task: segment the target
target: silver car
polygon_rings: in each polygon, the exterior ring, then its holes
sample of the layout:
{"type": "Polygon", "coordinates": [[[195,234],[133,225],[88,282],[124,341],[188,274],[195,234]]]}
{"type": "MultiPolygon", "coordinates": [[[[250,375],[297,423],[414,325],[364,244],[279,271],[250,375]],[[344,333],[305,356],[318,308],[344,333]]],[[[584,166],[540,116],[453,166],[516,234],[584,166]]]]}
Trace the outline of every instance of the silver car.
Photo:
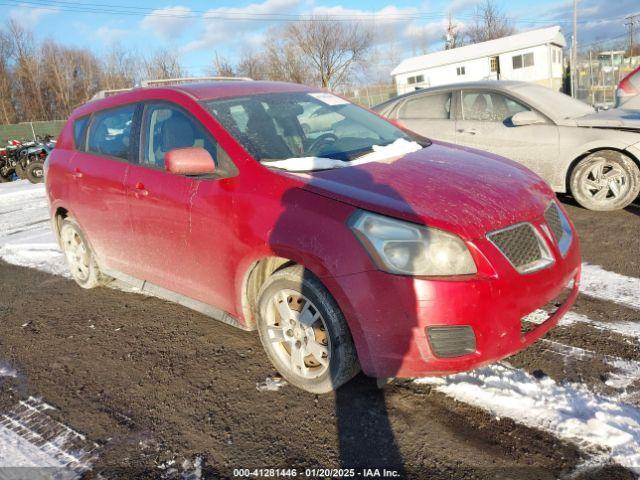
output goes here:
{"type": "Polygon", "coordinates": [[[420,90],[400,96],[373,107],[375,111],[420,134],[430,138],[488,151],[517,161],[543,177],[556,192],[569,192],[583,207],[593,210],[612,210],[624,208],[635,200],[640,192],[640,111],[614,109],[597,113],[593,108],[566,95],[533,83],[506,81],[482,81],[448,85],[420,90]]]}

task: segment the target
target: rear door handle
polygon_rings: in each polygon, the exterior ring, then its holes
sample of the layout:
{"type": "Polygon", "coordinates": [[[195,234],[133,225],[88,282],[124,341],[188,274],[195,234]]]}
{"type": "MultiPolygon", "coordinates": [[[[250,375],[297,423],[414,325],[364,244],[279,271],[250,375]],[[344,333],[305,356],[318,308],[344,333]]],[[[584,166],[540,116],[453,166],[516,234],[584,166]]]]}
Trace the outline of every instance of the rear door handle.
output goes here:
{"type": "Polygon", "coordinates": [[[139,198],[147,196],[149,192],[145,188],[143,183],[139,182],[138,181],[135,185],[135,189],[134,196],[137,198],[139,198]]]}
{"type": "Polygon", "coordinates": [[[464,133],[472,135],[476,135],[478,132],[476,129],[472,128],[470,129],[459,129],[458,132],[460,133],[464,133]]]}
{"type": "Polygon", "coordinates": [[[71,174],[72,177],[76,179],[79,179],[83,177],[83,173],[81,172],[79,168],[75,168],[73,172],[71,174]]]}

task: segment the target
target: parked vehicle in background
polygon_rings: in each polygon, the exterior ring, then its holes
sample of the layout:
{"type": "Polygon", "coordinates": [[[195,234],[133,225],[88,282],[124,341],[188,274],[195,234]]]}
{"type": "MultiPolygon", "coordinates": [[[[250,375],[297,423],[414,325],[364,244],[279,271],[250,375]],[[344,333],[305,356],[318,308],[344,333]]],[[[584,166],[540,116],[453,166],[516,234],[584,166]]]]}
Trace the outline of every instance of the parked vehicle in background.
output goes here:
{"type": "Polygon", "coordinates": [[[27,179],[32,183],[42,183],[44,180],[44,163],[47,157],[55,146],[55,141],[49,135],[42,139],[37,139],[37,141],[28,141],[10,140],[7,145],[0,152],[0,181],[4,182],[11,181],[14,173],[20,179],[27,179]]]}
{"type": "Polygon", "coordinates": [[[639,66],[623,78],[618,85],[616,92],[616,102],[615,106],[625,109],[635,109],[640,110],[640,66],[639,66]]]}
{"type": "Polygon", "coordinates": [[[453,373],[503,358],[530,345],[555,325],[576,299],[581,262],[575,230],[545,181],[514,162],[488,154],[434,142],[400,129],[381,117],[332,94],[295,84],[263,82],[221,82],[158,88],[142,88],[85,104],[72,114],[46,164],[46,184],[53,226],[75,282],[84,288],[95,287],[117,278],[246,330],[256,330],[271,361],[289,383],[317,394],[338,388],[361,370],[373,377],[409,377],[453,373]],[[310,138],[300,124],[319,108],[334,121],[331,127],[320,118],[313,122],[327,132],[310,138]],[[549,307],[542,324],[528,322],[528,314],[549,307]]]}
{"type": "Polygon", "coordinates": [[[636,113],[617,109],[597,112],[591,107],[566,95],[532,83],[507,81],[484,81],[456,84],[426,89],[403,95],[373,107],[374,110],[413,131],[429,137],[498,154],[521,163],[545,179],[556,192],[569,192],[583,207],[594,210],[612,210],[624,208],[636,199],[640,191],[640,112],[636,113]]]}

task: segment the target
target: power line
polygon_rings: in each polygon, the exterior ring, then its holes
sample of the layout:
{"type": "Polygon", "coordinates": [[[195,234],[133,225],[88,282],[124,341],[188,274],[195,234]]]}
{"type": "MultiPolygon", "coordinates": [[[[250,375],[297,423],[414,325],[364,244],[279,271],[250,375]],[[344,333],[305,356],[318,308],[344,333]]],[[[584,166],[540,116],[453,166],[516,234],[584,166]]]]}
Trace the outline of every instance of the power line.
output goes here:
{"type": "MultiPolygon", "coordinates": [[[[94,13],[125,16],[142,16],[166,18],[197,18],[205,20],[273,21],[295,21],[320,20],[327,18],[338,21],[353,21],[372,20],[376,21],[393,20],[430,20],[444,19],[448,14],[431,13],[418,11],[414,13],[354,13],[300,14],[247,12],[243,11],[215,11],[191,10],[182,13],[162,11],[153,8],[101,3],[81,3],[59,0],[47,2],[40,0],[23,1],[19,0],[5,0],[0,5],[19,7],[29,6],[50,11],[61,11],[79,13],[94,13]]],[[[517,23],[538,24],[567,24],[569,20],[546,20],[521,18],[514,21],[517,23]]],[[[480,18],[476,14],[459,14],[456,18],[470,20],[480,18]]],[[[600,20],[609,20],[622,19],[622,17],[613,17],[600,20]]]]}

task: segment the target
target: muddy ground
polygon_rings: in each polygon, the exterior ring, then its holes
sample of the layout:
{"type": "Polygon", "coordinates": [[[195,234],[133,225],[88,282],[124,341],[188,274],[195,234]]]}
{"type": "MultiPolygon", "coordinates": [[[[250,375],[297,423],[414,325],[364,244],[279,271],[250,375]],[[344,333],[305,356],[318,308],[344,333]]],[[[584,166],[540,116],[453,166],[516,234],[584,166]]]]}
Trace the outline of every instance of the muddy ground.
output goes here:
{"type": "MultiPolygon", "coordinates": [[[[335,395],[315,396],[287,386],[277,391],[258,391],[256,384],[275,374],[254,333],[246,333],[179,306],[158,299],[106,288],[84,291],[68,279],[0,262],[0,283],[3,287],[0,344],[1,359],[19,370],[20,376],[0,383],[0,411],[5,411],[27,395],[38,395],[57,408],[52,415],[98,444],[99,457],[87,478],[161,478],[166,461],[203,458],[205,478],[233,477],[233,468],[292,468],[385,467],[397,470],[402,477],[425,479],[549,479],[561,477],[584,479],[633,479],[631,472],[614,465],[582,469],[585,453],[549,434],[516,424],[508,419],[497,419],[480,410],[454,401],[426,387],[404,382],[393,383],[380,391],[372,380],[359,376],[335,395]]],[[[613,213],[589,212],[565,202],[578,229],[586,261],[626,275],[640,277],[640,206],[613,213]]],[[[613,353],[640,361],[638,349],[616,336],[606,341],[584,325],[573,325],[557,329],[545,338],[578,347],[588,345],[600,353],[594,358],[560,365],[544,343],[507,360],[513,365],[557,380],[584,381],[595,391],[606,391],[607,368],[600,356],[613,353]]],[[[605,302],[579,298],[579,308],[588,314],[613,307],[605,302]]],[[[630,320],[640,321],[638,312],[624,310],[630,320]]]]}

